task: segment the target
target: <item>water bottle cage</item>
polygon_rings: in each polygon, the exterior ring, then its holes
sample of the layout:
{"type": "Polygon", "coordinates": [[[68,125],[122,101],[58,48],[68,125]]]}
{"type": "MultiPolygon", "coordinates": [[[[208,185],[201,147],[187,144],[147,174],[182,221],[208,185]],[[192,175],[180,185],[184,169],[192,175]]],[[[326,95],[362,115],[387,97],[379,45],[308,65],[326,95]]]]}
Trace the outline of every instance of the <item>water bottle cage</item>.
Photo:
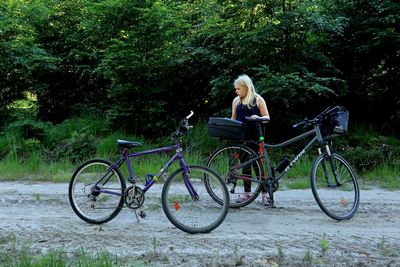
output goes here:
{"type": "Polygon", "coordinates": [[[147,186],[153,178],[155,176],[152,174],[146,174],[145,177],[145,184],[143,185],[147,186]]]}

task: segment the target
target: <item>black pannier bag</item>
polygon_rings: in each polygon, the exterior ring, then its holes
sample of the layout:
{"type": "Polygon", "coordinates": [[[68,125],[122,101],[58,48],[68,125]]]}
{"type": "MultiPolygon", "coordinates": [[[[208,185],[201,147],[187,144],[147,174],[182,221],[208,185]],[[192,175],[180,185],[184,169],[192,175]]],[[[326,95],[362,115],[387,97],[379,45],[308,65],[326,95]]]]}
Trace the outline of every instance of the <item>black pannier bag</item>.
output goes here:
{"type": "Polygon", "coordinates": [[[335,106],[337,107],[332,108],[328,114],[326,114],[321,123],[321,131],[322,135],[326,138],[330,138],[338,135],[346,133],[348,129],[349,113],[349,112],[346,108],[339,106],[335,106]]]}
{"type": "Polygon", "coordinates": [[[208,123],[208,133],[210,137],[217,137],[222,139],[233,140],[245,140],[246,134],[246,127],[245,123],[235,120],[227,118],[214,117],[210,117],[208,123]]]}

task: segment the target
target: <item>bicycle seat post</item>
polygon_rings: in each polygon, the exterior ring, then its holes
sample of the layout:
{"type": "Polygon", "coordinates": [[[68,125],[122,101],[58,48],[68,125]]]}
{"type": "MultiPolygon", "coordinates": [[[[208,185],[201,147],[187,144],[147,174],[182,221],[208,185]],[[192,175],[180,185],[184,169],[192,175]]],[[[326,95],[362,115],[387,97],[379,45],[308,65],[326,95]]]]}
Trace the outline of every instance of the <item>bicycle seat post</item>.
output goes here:
{"type": "Polygon", "coordinates": [[[258,137],[262,137],[263,135],[262,127],[261,126],[261,122],[256,122],[256,125],[258,137]]]}
{"type": "Polygon", "coordinates": [[[129,174],[128,180],[133,184],[137,183],[136,182],[136,179],[134,175],[130,160],[129,159],[129,153],[128,149],[124,148],[121,148],[120,152],[121,154],[121,156],[124,160],[126,162],[129,174]]]}

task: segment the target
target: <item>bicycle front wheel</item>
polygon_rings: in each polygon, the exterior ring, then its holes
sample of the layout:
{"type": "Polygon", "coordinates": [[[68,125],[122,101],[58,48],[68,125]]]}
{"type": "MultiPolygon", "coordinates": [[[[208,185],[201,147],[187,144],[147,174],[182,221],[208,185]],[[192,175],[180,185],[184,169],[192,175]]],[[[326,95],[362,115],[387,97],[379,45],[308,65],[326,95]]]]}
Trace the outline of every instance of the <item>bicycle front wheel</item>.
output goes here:
{"type": "Polygon", "coordinates": [[[359,205],[360,197],[359,187],[356,179],[355,174],[350,165],[344,158],[337,154],[332,154],[332,164],[328,154],[322,154],[313,163],[311,174],[311,187],[315,199],[322,211],[330,217],[336,220],[346,220],[352,218],[357,211],[359,205]],[[335,178],[334,172],[337,174],[335,178]]]}
{"type": "Polygon", "coordinates": [[[206,233],[211,231],[218,227],[224,220],[227,214],[229,207],[229,196],[225,185],[221,178],[213,171],[203,166],[192,165],[188,167],[188,173],[184,172],[183,168],[176,171],[168,177],[164,184],[162,192],[162,203],[165,214],[171,223],[182,231],[193,234],[200,233],[206,233]],[[209,181],[207,186],[211,186],[216,195],[222,200],[221,205],[212,199],[207,191],[205,180],[209,181]]]}
{"type": "MultiPolygon", "coordinates": [[[[244,163],[257,156],[257,155],[253,150],[246,146],[242,145],[227,145],[229,146],[222,147],[213,152],[209,157],[207,161],[206,166],[213,170],[220,175],[225,182],[230,193],[230,208],[236,208],[243,207],[249,204],[255,200],[261,191],[262,185],[260,182],[251,182],[250,179],[260,180],[260,174],[263,174],[263,168],[259,161],[258,161],[239,169],[239,165],[244,163]]],[[[212,188],[208,191],[215,201],[222,203],[222,200],[218,198],[218,195],[214,194],[212,188]]]]}
{"type": "Polygon", "coordinates": [[[86,162],[79,166],[73,175],[69,185],[69,200],[73,210],[82,220],[92,224],[100,224],[105,223],[113,219],[121,210],[124,204],[123,200],[123,196],[126,186],[125,181],[118,169],[113,169],[111,163],[105,160],[99,159],[94,159],[86,162]]]}

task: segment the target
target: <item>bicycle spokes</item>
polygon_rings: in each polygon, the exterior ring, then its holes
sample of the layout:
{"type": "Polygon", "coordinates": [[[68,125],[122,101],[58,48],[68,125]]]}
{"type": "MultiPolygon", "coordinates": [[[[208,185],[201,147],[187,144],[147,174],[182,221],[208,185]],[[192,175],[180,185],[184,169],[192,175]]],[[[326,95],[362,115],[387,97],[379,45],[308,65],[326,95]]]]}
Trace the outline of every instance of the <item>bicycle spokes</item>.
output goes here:
{"type": "Polygon", "coordinates": [[[353,171],[349,164],[340,156],[335,153],[330,156],[326,155],[322,155],[314,162],[311,175],[311,186],[314,197],[322,210],[329,216],[337,220],[342,220],[349,219],[354,215],[358,208],[359,202],[359,187],[353,171]],[[326,159],[331,156],[331,160],[326,159]],[[331,163],[333,167],[330,167],[331,163]]]}
{"type": "Polygon", "coordinates": [[[333,189],[338,187],[342,185],[342,184],[340,181],[340,176],[332,159],[330,158],[328,161],[325,159],[322,160],[321,164],[323,169],[323,173],[325,178],[326,184],[328,188],[332,188],[333,189]],[[330,168],[327,167],[327,163],[330,167],[330,168]]]}
{"type": "Polygon", "coordinates": [[[253,182],[260,179],[260,174],[263,173],[262,166],[258,160],[256,160],[249,162],[248,161],[258,156],[254,151],[247,147],[241,145],[239,146],[233,145],[231,146],[227,146],[217,150],[208,158],[207,166],[222,176],[227,185],[230,195],[230,207],[242,207],[252,202],[257,196],[261,190],[261,186],[259,182],[253,182]],[[246,193],[252,197],[242,201],[242,196],[246,193]]]}

